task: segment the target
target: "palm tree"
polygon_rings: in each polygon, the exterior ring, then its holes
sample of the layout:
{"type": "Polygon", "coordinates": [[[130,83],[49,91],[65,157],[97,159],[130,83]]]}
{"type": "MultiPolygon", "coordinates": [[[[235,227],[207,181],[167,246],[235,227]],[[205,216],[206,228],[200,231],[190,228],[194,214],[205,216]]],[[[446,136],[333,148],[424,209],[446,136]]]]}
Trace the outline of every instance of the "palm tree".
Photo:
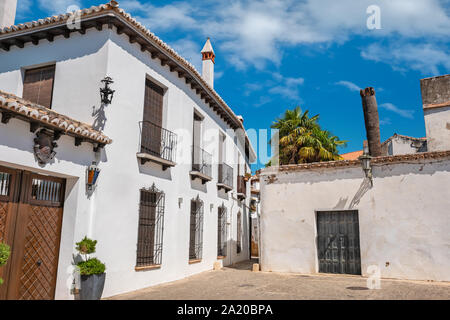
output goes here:
{"type": "Polygon", "coordinates": [[[339,156],[338,147],[346,144],[346,141],[342,141],[337,137],[332,135],[329,131],[321,129],[318,123],[319,115],[310,118],[307,109],[303,114],[299,106],[294,109],[286,111],[283,118],[279,118],[273,123],[271,127],[279,130],[279,159],[280,165],[340,160],[343,159],[339,156]]]}

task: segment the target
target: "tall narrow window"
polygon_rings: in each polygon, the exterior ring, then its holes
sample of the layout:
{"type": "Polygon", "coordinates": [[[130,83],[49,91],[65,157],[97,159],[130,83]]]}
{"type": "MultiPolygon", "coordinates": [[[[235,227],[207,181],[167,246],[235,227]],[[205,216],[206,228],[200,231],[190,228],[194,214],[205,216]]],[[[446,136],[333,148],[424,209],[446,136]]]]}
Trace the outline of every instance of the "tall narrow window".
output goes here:
{"type": "Polygon", "coordinates": [[[51,109],[53,89],[55,70],[55,65],[50,66],[42,67],[38,68],[25,70],[24,76],[23,91],[23,99],[27,100],[32,102],[46,107],[51,109]]]}
{"type": "Polygon", "coordinates": [[[163,192],[157,189],[156,189],[154,185],[149,189],[140,189],[140,196],[139,225],[138,232],[137,255],[136,269],[143,268],[156,265],[160,265],[162,261],[163,235],[164,205],[165,196],[163,192]]]}
{"type": "Polygon", "coordinates": [[[225,257],[227,254],[227,218],[227,211],[226,207],[222,204],[223,205],[218,208],[218,251],[217,256],[220,257],[225,257]]]}
{"type": "Polygon", "coordinates": [[[160,157],[163,151],[162,146],[162,132],[163,104],[164,89],[155,84],[146,78],[143,119],[141,145],[141,152],[151,154],[160,157]]]}
{"type": "Polygon", "coordinates": [[[197,198],[191,200],[190,228],[189,256],[189,260],[199,260],[202,258],[203,234],[203,202],[197,195],[197,198]]]}
{"type": "Polygon", "coordinates": [[[238,254],[241,252],[242,246],[241,248],[242,230],[242,218],[240,210],[237,215],[237,238],[236,242],[237,248],[237,252],[238,254]]]}
{"type": "Polygon", "coordinates": [[[201,158],[202,154],[200,153],[202,152],[201,145],[201,133],[202,119],[198,114],[194,112],[193,121],[193,157],[192,161],[194,170],[201,172],[202,159],[201,158]]]}

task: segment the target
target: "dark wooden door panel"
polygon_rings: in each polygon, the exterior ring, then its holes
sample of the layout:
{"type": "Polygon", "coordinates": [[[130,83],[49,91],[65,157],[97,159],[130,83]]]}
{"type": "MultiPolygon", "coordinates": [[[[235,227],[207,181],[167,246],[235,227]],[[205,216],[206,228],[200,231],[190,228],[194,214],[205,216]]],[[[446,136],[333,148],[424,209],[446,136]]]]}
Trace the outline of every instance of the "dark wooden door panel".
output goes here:
{"type": "Polygon", "coordinates": [[[0,239],[10,245],[12,253],[7,265],[0,270],[2,276],[6,281],[0,288],[0,298],[17,299],[54,299],[62,221],[65,180],[17,170],[12,173],[14,178],[10,184],[9,201],[6,201],[6,192],[0,200],[0,239]]]}
{"type": "Polygon", "coordinates": [[[319,272],[329,273],[350,274],[361,274],[359,238],[359,232],[358,211],[334,211],[330,212],[317,212],[318,243],[319,272]]]}

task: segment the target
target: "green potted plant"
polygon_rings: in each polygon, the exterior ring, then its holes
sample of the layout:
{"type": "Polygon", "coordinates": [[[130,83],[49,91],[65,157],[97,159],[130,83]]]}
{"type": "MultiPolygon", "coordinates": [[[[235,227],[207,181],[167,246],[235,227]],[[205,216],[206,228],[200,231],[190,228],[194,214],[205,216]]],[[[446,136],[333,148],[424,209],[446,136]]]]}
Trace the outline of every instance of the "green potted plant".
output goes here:
{"type": "Polygon", "coordinates": [[[89,256],[95,252],[97,241],[90,239],[85,236],[80,242],[76,243],[76,248],[80,255],[84,256],[84,260],[77,263],[80,275],[80,294],[79,296],[81,300],[98,300],[101,298],[105,281],[105,264],[96,258],[89,256]]]}
{"type": "MultiPolygon", "coordinates": [[[[6,264],[10,254],[10,248],[7,244],[1,243],[0,244],[0,267],[1,267],[6,264]]],[[[4,284],[3,283],[3,280],[0,276],[0,285],[4,284]]]]}

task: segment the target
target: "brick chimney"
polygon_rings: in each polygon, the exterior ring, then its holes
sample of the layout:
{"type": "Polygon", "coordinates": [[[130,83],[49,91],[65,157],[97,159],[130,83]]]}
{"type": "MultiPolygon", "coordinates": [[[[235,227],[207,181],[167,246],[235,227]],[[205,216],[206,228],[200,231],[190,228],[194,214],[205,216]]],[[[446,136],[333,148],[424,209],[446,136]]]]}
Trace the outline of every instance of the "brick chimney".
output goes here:
{"type": "Polygon", "coordinates": [[[0,3],[0,29],[14,25],[16,12],[17,2],[17,0],[1,0],[0,3]]]}
{"type": "Polygon", "coordinates": [[[201,49],[202,57],[202,76],[205,81],[209,84],[211,88],[214,88],[214,70],[215,58],[215,54],[210,41],[210,38],[208,37],[206,42],[202,50],[201,49]]]}
{"type": "Polygon", "coordinates": [[[439,76],[420,80],[424,115],[427,141],[427,151],[445,151],[450,150],[450,74],[447,75],[439,76]]]}
{"type": "Polygon", "coordinates": [[[371,156],[376,157],[381,156],[380,129],[379,122],[379,118],[374,88],[370,87],[359,91],[362,99],[362,104],[363,108],[366,131],[368,144],[369,152],[371,156]]]}

